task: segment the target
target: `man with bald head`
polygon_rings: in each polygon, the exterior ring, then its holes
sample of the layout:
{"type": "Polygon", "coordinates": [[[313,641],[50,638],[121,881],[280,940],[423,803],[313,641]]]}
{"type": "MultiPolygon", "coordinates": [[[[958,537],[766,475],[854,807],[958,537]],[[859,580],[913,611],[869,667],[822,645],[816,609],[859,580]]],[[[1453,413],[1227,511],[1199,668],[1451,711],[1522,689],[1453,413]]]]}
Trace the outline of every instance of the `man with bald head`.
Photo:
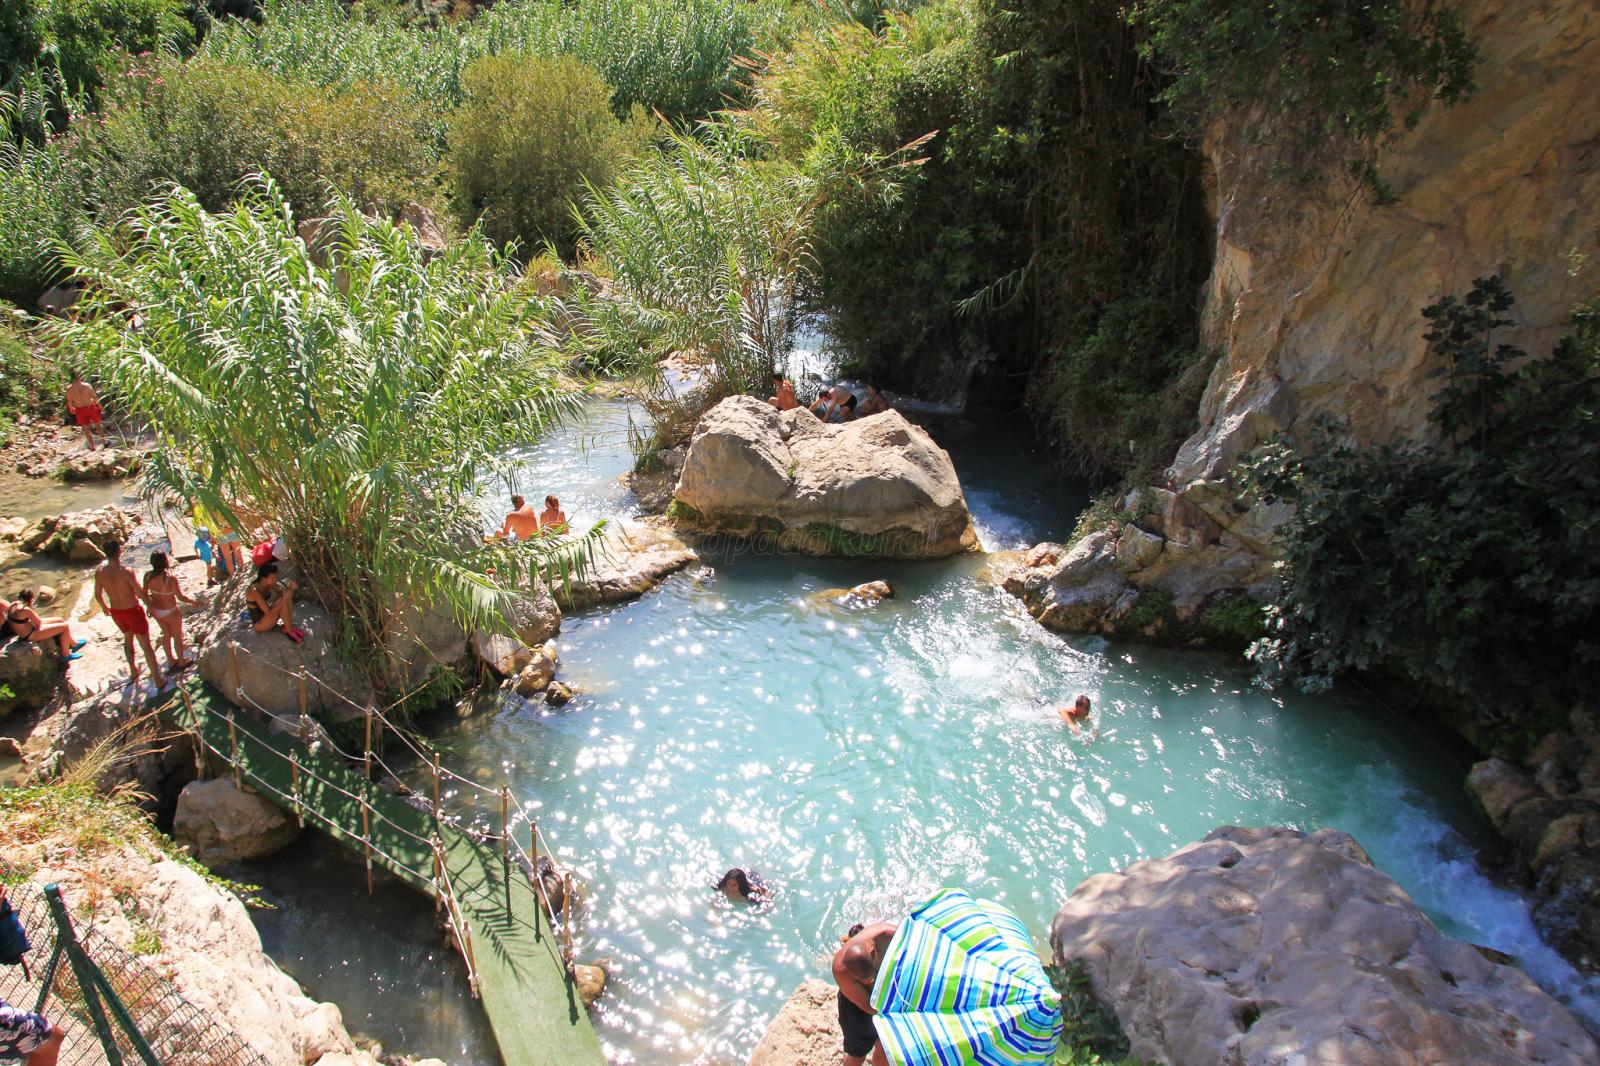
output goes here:
{"type": "Polygon", "coordinates": [[[839,1019],[843,1036],[844,1066],[862,1066],[869,1054],[875,1066],[887,1066],[887,1057],[879,1044],[873,1021],[874,1011],[870,1002],[875,981],[896,927],[893,923],[879,922],[868,925],[854,925],[833,958],[833,976],[839,987],[838,1000],[839,1019]]]}

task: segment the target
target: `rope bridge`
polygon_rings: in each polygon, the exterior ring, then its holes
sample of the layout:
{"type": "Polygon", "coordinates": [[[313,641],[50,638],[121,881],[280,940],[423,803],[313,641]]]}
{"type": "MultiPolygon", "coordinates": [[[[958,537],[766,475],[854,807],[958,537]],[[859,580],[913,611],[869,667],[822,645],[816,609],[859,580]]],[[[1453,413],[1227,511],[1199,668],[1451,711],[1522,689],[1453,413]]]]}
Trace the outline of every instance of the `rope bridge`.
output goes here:
{"type": "MultiPolygon", "coordinates": [[[[292,673],[258,659],[299,687],[301,712],[296,719],[268,711],[243,691],[235,659],[234,694],[242,712],[200,682],[186,681],[167,710],[198,746],[227,765],[237,787],[246,785],[295,816],[301,825],[312,825],[362,856],[370,892],[375,865],[431,895],[464,961],[473,994],[481,999],[507,1066],[580,1066],[603,1063],[599,1045],[573,980],[573,882],[549,864],[541,877],[540,856],[553,856],[538,827],[508,787],[494,789],[447,769],[436,751],[371,706],[361,707],[304,670],[292,673]],[[360,711],[365,723],[363,750],[349,752],[305,712],[307,684],[315,684],[360,711]],[[417,758],[430,776],[431,796],[414,791],[381,757],[384,737],[392,737],[417,758]],[[477,826],[472,801],[499,801],[499,833],[477,826]],[[561,884],[560,898],[552,901],[547,876],[561,884]],[[447,810],[446,801],[467,806],[464,811],[447,810]],[[518,836],[526,825],[527,846],[518,836]]],[[[249,652],[235,643],[231,655],[249,652]]]]}

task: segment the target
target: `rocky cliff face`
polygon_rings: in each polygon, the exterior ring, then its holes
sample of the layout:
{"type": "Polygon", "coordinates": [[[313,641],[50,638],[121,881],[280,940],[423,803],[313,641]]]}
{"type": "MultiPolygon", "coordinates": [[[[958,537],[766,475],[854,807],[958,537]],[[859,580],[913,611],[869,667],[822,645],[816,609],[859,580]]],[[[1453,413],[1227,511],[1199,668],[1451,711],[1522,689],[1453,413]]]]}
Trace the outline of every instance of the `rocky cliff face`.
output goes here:
{"type": "Polygon", "coordinates": [[[1179,449],[1162,487],[1141,489],[1120,502],[1108,535],[1031,567],[1010,582],[1041,620],[1061,628],[1126,636],[1160,636],[1164,627],[1186,632],[1219,593],[1270,591],[1275,529],[1283,512],[1240,496],[1233,474],[1240,457],[1274,434],[1300,434],[1325,415],[1340,421],[1360,444],[1427,438],[1433,383],[1420,310],[1446,294],[1466,292],[1474,277],[1500,273],[1517,296],[1519,327],[1500,338],[1541,355],[1566,331],[1573,305],[1589,293],[1571,272],[1571,253],[1600,255],[1593,206],[1600,201],[1600,120],[1595,72],[1600,70],[1600,7],[1549,0],[1463,0],[1462,14],[1482,53],[1475,94],[1451,108],[1436,104],[1381,152],[1377,165],[1399,199],[1386,207],[1343,171],[1341,153],[1333,152],[1321,180],[1294,182],[1258,114],[1239,114],[1214,126],[1205,141],[1217,246],[1203,312],[1203,336],[1220,354],[1198,410],[1200,427],[1179,449]],[[1165,618],[1151,630],[1151,599],[1138,611],[1140,593],[1159,589],[1165,618]]]}

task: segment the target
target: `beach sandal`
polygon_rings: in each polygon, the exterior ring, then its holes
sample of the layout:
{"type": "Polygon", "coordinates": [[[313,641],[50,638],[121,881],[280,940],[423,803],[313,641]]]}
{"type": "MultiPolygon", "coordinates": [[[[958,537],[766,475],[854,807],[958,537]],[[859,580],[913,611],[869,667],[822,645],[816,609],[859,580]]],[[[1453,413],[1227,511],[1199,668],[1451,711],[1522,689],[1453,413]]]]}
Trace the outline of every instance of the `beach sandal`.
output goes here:
{"type": "Polygon", "coordinates": [[[64,657],[64,661],[69,662],[76,661],[81,659],[84,657],[78,652],[75,651],[64,657]]]}
{"type": "Polygon", "coordinates": [[[280,630],[286,638],[297,644],[302,642],[305,635],[303,631],[297,628],[288,626],[283,626],[280,630]]]}
{"type": "Polygon", "coordinates": [[[77,652],[86,646],[88,642],[86,638],[77,640],[73,645],[71,649],[73,652],[77,652]]]}

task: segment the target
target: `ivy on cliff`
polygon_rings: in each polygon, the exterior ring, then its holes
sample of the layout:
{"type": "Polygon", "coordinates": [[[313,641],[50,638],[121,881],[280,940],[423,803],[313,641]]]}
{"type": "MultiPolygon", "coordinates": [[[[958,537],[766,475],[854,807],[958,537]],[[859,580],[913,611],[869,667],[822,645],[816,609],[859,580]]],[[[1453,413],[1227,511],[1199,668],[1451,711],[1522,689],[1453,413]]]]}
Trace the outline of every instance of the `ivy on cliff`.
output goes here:
{"type": "Polygon", "coordinates": [[[1255,489],[1267,498],[1292,501],[1298,509],[1283,529],[1286,552],[1285,585],[1274,635],[1255,647],[1257,657],[1288,663],[1315,677],[1347,669],[1383,672],[1418,687],[1423,698],[1462,707],[1469,727],[1487,739],[1504,738],[1533,712],[1555,710],[1583,695],[1600,665],[1600,560],[1595,538],[1600,526],[1600,314],[1590,307],[1575,313],[1572,331],[1543,359],[1495,339],[1511,322],[1512,296],[1499,278],[1483,278],[1464,298],[1448,297],[1423,312],[1432,326],[1426,336],[1441,366],[1432,417],[1442,443],[1431,448],[1413,442],[1361,451],[1325,423],[1306,449],[1280,443],[1261,449],[1247,464],[1255,489]]]}

